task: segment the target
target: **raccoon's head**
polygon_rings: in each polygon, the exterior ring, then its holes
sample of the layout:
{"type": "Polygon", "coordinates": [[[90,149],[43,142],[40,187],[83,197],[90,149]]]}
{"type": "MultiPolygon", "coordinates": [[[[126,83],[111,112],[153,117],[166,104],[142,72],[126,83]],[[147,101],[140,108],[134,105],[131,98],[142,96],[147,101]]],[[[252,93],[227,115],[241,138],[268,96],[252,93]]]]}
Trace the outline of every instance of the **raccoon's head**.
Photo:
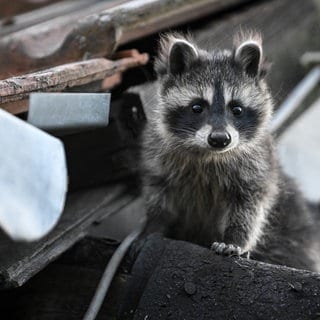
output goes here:
{"type": "Polygon", "coordinates": [[[247,38],[237,37],[233,51],[223,50],[207,51],[200,49],[187,38],[177,35],[168,35],[161,40],[160,53],[155,63],[155,68],[159,77],[159,98],[160,102],[157,111],[158,117],[156,121],[157,127],[162,137],[177,148],[177,146],[191,150],[200,150],[214,154],[218,154],[241,149],[245,150],[256,145],[262,136],[267,132],[272,112],[272,105],[271,98],[264,80],[263,54],[260,36],[252,35],[247,38]]]}

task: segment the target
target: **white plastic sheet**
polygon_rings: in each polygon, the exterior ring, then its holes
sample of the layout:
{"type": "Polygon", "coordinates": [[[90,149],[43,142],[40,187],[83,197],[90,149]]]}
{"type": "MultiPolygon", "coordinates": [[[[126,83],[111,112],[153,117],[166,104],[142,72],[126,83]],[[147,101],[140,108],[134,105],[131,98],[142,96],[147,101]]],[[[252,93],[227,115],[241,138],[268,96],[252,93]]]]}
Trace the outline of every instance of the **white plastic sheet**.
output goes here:
{"type": "Polygon", "coordinates": [[[67,173],[65,155],[63,144],[57,139],[0,109],[0,226],[9,236],[16,240],[32,241],[38,239],[48,233],[56,224],[64,208],[67,186],[67,173]]]}

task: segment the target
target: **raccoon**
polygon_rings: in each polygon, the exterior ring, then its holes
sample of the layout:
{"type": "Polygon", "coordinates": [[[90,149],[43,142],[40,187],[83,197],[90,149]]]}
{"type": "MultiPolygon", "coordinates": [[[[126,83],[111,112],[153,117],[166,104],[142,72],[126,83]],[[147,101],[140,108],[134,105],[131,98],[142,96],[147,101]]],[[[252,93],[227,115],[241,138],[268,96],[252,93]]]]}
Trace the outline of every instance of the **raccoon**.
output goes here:
{"type": "Polygon", "coordinates": [[[273,109],[273,100],[265,80],[266,68],[260,35],[254,33],[240,34],[235,37],[233,49],[208,51],[200,48],[188,37],[175,33],[162,36],[158,58],[155,62],[155,69],[158,76],[157,104],[152,107],[152,112],[143,135],[143,153],[144,189],[148,215],[147,232],[158,231],[160,227],[165,236],[188,241],[211,248],[219,254],[228,255],[250,253],[252,258],[267,262],[312,270],[319,270],[319,256],[316,235],[317,220],[292,180],[283,173],[277,158],[270,126],[273,109]]]}

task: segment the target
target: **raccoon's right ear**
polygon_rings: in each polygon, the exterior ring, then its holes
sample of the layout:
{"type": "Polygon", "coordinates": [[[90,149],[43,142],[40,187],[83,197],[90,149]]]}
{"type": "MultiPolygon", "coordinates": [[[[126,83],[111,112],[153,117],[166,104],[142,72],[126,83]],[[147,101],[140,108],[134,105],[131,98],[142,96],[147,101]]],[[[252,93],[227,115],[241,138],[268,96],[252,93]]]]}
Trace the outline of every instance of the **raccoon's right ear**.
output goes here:
{"type": "Polygon", "coordinates": [[[175,38],[170,36],[161,40],[160,51],[158,59],[155,64],[155,68],[158,74],[162,74],[169,73],[173,75],[177,75],[187,70],[190,66],[198,57],[198,52],[195,46],[191,43],[185,39],[181,38],[175,38]]]}
{"type": "Polygon", "coordinates": [[[172,74],[180,74],[188,69],[192,63],[193,62],[198,58],[198,53],[195,47],[189,42],[185,40],[178,39],[178,40],[173,43],[170,49],[169,54],[169,72],[172,74]]]}

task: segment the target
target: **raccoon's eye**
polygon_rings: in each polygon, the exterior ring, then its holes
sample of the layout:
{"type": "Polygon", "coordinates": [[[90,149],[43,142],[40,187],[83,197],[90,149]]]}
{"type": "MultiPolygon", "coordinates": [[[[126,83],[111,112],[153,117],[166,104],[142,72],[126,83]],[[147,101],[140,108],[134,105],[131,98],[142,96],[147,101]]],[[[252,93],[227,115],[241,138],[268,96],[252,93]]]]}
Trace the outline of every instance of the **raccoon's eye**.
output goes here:
{"type": "Polygon", "coordinates": [[[193,112],[196,113],[201,113],[203,111],[203,107],[202,106],[198,104],[194,104],[193,106],[192,104],[192,108],[191,106],[193,112]]]}
{"type": "Polygon", "coordinates": [[[243,110],[241,106],[234,106],[233,108],[232,106],[232,110],[231,108],[233,114],[236,116],[240,116],[242,114],[243,110]]]}

